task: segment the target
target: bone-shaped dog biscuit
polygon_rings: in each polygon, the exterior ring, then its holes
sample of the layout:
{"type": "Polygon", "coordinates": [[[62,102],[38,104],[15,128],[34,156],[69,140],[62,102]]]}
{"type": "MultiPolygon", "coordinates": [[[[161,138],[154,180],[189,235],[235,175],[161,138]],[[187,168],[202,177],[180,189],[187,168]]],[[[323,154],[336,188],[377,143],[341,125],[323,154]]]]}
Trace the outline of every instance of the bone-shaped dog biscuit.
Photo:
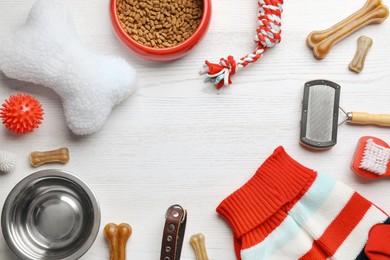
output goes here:
{"type": "Polygon", "coordinates": [[[10,35],[0,39],[0,69],[8,77],[48,87],[55,91],[61,98],[65,114],[65,118],[69,127],[75,134],[84,135],[94,133],[102,127],[113,107],[129,96],[135,89],[135,70],[123,59],[107,55],[97,55],[83,45],[78,35],[70,13],[64,7],[61,3],[55,0],[38,0],[34,5],[24,26],[10,35]]]}
{"type": "Polygon", "coordinates": [[[349,65],[349,69],[354,72],[359,73],[363,70],[366,57],[369,50],[373,43],[372,39],[368,37],[364,36],[360,36],[358,39],[358,46],[355,54],[353,59],[349,65]]]}
{"type": "Polygon", "coordinates": [[[125,260],[126,258],[126,243],[132,232],[130,225],[126,223],[122,223],[118,225],[111,223],[110,223],[105,226],[104,231],[105,236],[109,243],[110,249],[110,260],[125,260]]]}
{"type": "Polygon", "coordinates": [[[326,30],[320,31],[315,31],[309,34],[306,40],[307,46],[312,49],[314,56],[319,59],[325,58],[329,52],[332,46],[350,35],[356,31],[370,24],[377,23],[381,23],[388,17],[389,11],[387,7],[382,4],[382,0],[368,0],[364,6],[364,7],[347,18],[326,30]]]}
{"type": "Polygon", "coordinates": [[[193,247],[195,251],[196,257],[197,260],[208,260],[207,251],[206,252],[205,242],[205,238],[203,234],[201,233],[197,234],[195,234],[190,237],[190,242],[193,247]]]}
{"type": "Polygon", "coordinates": [[[63,163],[64,164],[68,162],[69,160],[69,149],[67,148],[60,148],[60,149],[49,151],[37,151],[30,153],[30,163],[33,167],[37,167],[46,163],[55,162],[63,163]]]}

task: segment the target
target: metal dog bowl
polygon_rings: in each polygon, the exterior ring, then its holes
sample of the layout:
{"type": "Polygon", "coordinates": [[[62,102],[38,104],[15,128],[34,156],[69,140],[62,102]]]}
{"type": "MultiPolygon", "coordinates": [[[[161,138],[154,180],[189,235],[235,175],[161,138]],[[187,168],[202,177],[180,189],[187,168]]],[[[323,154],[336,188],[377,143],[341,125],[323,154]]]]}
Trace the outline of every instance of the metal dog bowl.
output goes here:
{"type": "Polygon", "coordinates": [[[92,245],[98,233],[100,224],[100,210],[96,199],[90,188],[79,178],[69,173],[58,170],[44,170],[32,174],[20,181],[12,190],[8,196],[3,207],[1,222],[3,234],[6,242],[14,254],[22,260],[33,259],[57,260],[61,259],[72,260],[77,259],[87,252],[92,245]]]}

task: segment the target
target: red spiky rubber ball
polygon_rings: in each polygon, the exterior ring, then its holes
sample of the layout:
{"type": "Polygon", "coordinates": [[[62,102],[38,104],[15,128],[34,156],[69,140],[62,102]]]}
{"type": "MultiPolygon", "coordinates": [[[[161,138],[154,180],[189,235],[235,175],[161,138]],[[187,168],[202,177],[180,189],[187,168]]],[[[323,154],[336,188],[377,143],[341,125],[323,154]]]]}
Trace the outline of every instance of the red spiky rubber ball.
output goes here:
{"type": "Polygon", "coordinates": [[[25,134],[29,132],[33,132],[34,129],[39,127],[39,125],[43,119],[43,110],[39,101],[32,96],[27,94],[22,94],[20,93],[16,95],[13,95],[5,101],[0,109],[0,116],[5,127],[10,130],[18,134],[25,134]]]}

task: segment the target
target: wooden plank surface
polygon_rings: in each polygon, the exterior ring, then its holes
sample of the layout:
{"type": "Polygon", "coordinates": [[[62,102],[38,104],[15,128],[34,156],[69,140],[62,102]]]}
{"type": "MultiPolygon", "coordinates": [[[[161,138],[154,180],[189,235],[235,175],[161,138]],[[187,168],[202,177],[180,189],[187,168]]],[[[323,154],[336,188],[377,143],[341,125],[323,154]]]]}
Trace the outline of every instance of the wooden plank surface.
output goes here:
{"type": "MultiPolygon", "coordinates": [[[[312,31],[329,27],[360,8],[365,2],[361,0],[330,1],[286,0],[282,21],[282,43],[265,54],[263,59],[233,78],[234,84],[217,95],[214,86],[204,83],[198,71],[205,59],[215,61],[230,54],[238,58],[255,48],[252,40],[256,23],[256,1],[213,0],[213,15],[209,30],[200,44],[188,55],[178,60],[166,63],[148,61],[138,58],[124,47],[114,35],[109,17],[108,0],[61,0],[72,13],[80,37],[84,43],[97,53],[118,55],[126,59],[138,72],[138,91],[114,109],[103,129],[97,133],[86,137],[73,136],[66,126],[60,98],[49,89],[9,79],[0,73],[0,101],[21,90],[33,94],[42,103],[45,110],[45,118],[40,128],[32,134],[21,136],[10,134],[4,127],[0,127],[0,148],[17,154],[18,164],[14,173],[0,177],[0,204],[2,205],[8,193],[19,180],[36,170],[29,166],[28,155],[33,150],[48,150],[66,146],[70,148],[71,160],[66,166],[48,165],[39,169],[58,168],[75,173],[86,181],[96,193],[102,210],[102,228],[109,222],[128,222],[134,229],[127,247],[128,259],[158,259],[165,211],[169,205],[179,203],[188,210],[189,214],[182,259],[196,259],[188,240],[191,234],[201,232],[206,235],[206,244],[210,260],[235,260],[232,236],[229,226],[214,210],[226,196],[246,182],[278,145],[283,145],[291,156],[308,167],[330,174],[351,186],[390,213],[390,179],[371,182],[355,176],[349,168],[358,138],[364,135],[374,135],[390,143],[390,131],[384,127],[343,125],[339,127],[338,144],[329,151],[313,152],[302,148],[298,142],[303,82],[320,78],[332,80],[342,85],[341,106],[349,111],[365,111],[373,113],[390,113],[390,22],[370,26],[354,34],[334,47],[328,57],[320,61],[315,60],[305,43],[306,36],[312,31]],[[368,55],[364,71],[358,76],[347,69],[354,55],[358,37],[363,34],[374,39],[374,43],[368,55]]],[[[34,0],[0,0],[0,40],[22,26],[34,0]]],[[[109,259],[108,246],[101,231],[94,244],[83,260],[109,259]]],[[[0,243],[0,259],[13,259],[2,237],[0,243]]]]}

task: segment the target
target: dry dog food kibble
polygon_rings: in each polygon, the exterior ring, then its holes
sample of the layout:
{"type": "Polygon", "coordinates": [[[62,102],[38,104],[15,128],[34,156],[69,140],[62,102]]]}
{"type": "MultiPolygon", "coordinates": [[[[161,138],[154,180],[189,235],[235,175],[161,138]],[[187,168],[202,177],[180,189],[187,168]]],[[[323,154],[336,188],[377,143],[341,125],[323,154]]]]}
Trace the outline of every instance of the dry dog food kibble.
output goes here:
{"type": "Polygon", "coordinates": [[[146,46],[158,48],[164,48],[174,46],[186,40],[196,29],[202,17],[203,4],[203,0],[118,0],[117,5],[119,21],[121,25],[128,34],[135,40],[146,46]]]}

